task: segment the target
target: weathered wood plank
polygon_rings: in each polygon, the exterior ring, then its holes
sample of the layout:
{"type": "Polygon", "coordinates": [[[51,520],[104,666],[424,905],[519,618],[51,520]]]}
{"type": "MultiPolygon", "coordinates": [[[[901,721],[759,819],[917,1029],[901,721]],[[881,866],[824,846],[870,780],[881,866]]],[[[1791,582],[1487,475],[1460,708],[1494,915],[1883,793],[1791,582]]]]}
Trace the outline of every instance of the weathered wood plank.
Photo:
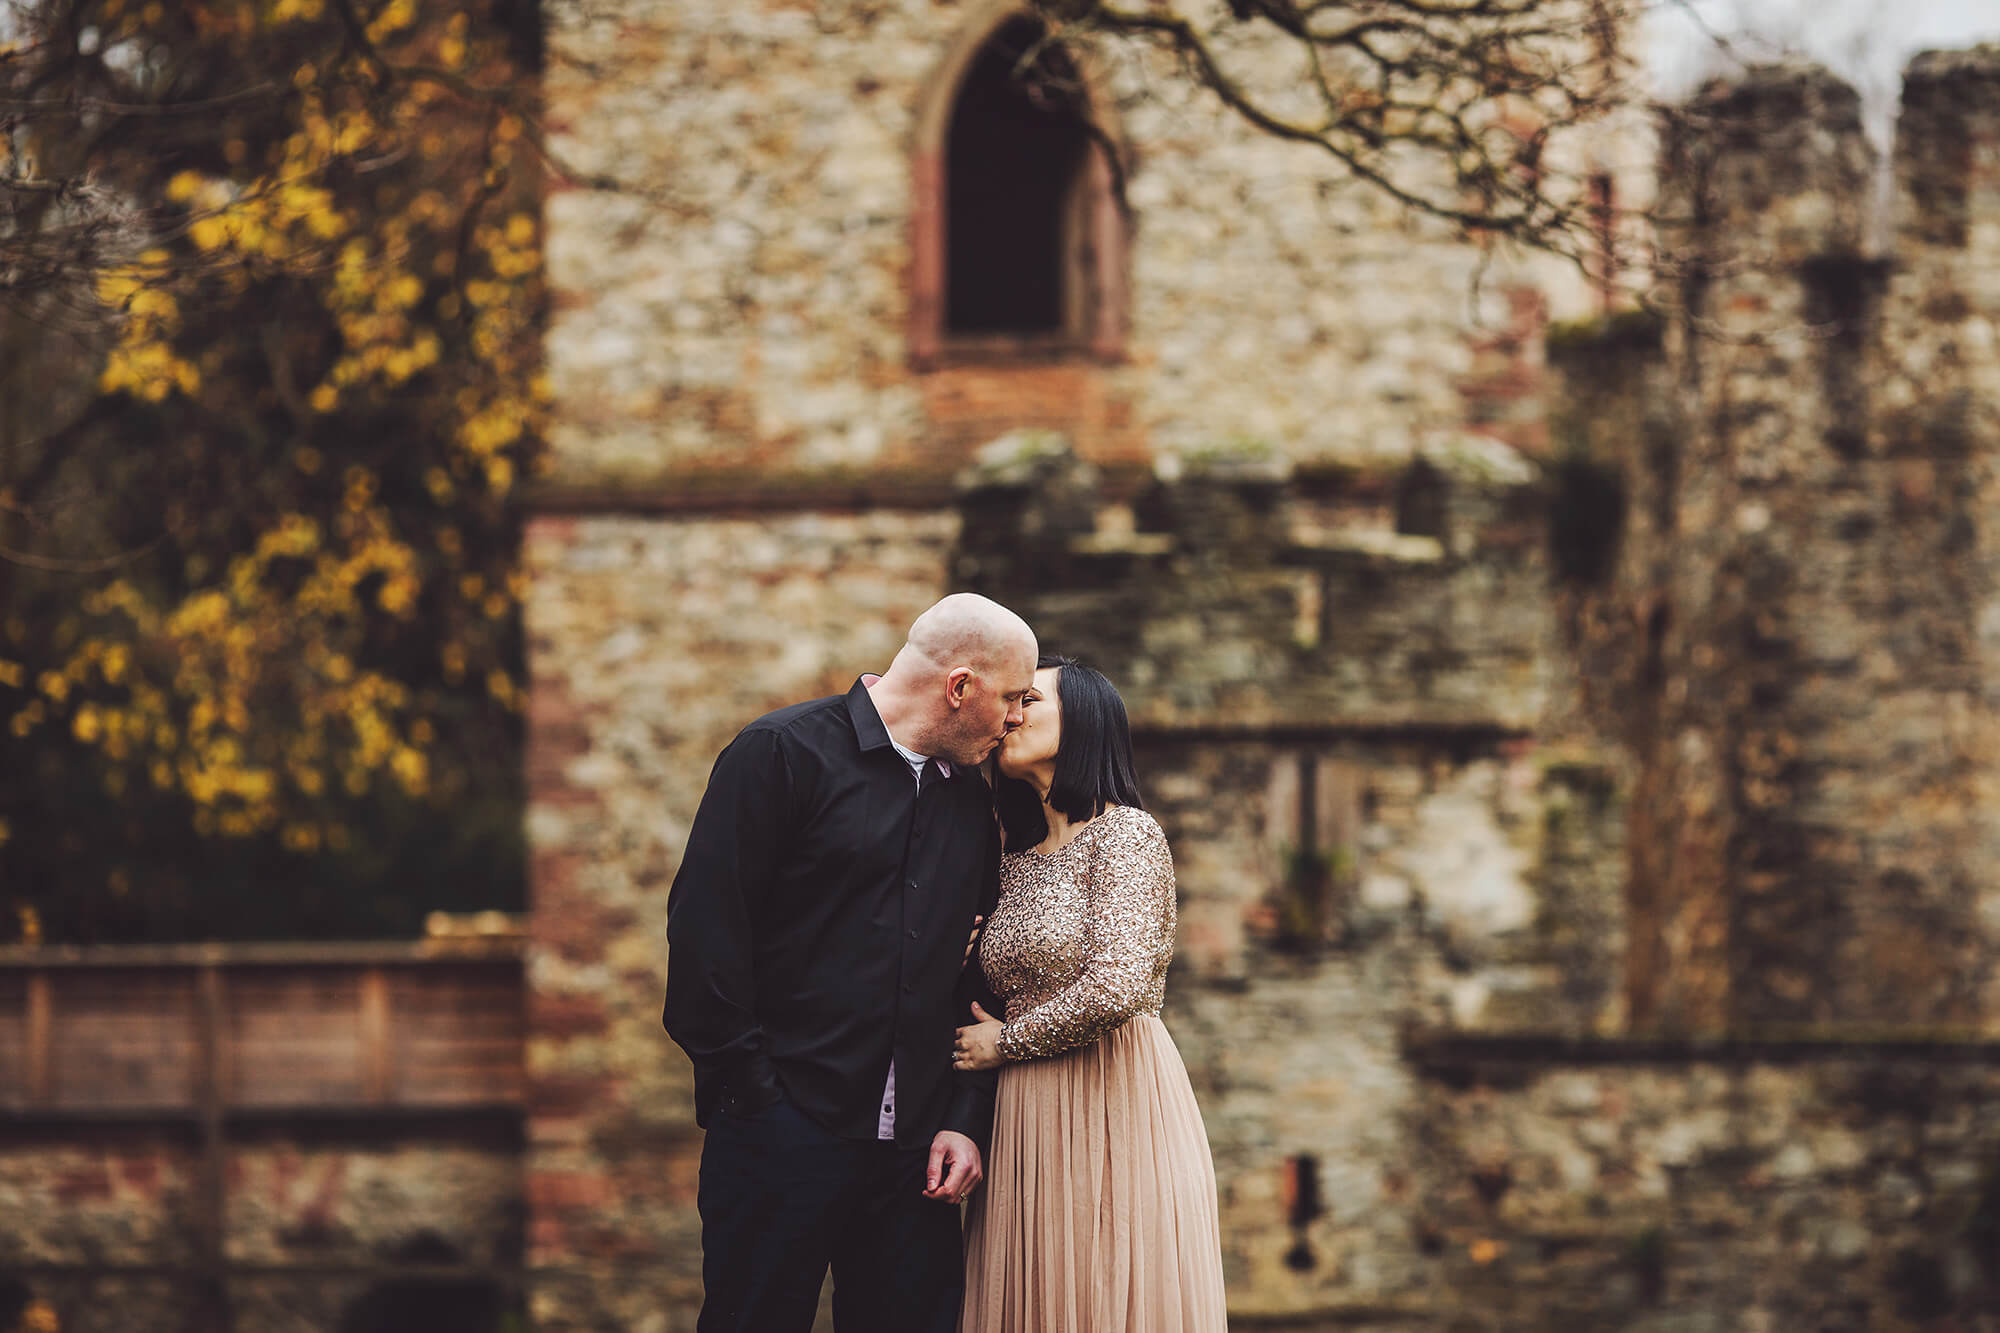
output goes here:
{"type": "Polygon", "coordinates": [[[25,997],[26,1089],[30,1105],[44,1105],[51,1100],[53,1089],[51,1051],[52,1001],[49,977],[44,971],[29,975],[25,997]]]}
{"type": "Polygon", "coordinates": [[[211,1096],[222,1108],[264,1112],[411,1103],[429,1113],[456,1105],[488,1107],[521,1101],[526,1019],[517,958],[424,958],[402,948],[333,951],[334,957],[309,957],[299,945],[297,966],[271,966],[282,954],[242,962],[231,947],[192,946],[184,949],[107,951],[67,951],[49,968],[27,968],[19,958],[0,958],[0,1108],[11,1114],[199,1114],[211,1096]]]}
{"type": "Polygon", "coordinates": [[[365,1096],[371,1101],[384,1102],[393,1100],[395,1072],[394,1047],[391,1034],[388,978],[381,967],[373,967],[364,972],[360,992],[365,1096]]]}

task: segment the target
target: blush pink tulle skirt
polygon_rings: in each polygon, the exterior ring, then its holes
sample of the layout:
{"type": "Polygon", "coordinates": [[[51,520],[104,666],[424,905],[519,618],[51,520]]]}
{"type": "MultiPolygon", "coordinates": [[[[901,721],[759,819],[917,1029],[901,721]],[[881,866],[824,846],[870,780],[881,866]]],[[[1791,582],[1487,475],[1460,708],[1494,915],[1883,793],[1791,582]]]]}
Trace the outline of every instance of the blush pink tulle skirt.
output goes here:
{"type": "Polygon", "coordinates": [[[1215,1176],[1209,1145],[1184,1065],[1161,1020],[1141,1014],[1091,1045],[1057,1057],[1008,1065],[1001,1069],[985,1185],[971,1198],[966,1215],[966,1290],[959,1333],[1226,1333],[1215,1176]]]}

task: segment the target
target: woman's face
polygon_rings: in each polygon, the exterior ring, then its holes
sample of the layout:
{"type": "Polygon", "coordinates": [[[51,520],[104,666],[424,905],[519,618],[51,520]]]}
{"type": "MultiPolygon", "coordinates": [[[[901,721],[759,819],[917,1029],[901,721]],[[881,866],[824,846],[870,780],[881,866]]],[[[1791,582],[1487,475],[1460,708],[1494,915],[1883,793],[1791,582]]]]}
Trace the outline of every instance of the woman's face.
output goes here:
{"type": "Polygon", "coordinates": [[[998,752],[1000,773],[1008,777],[1025,778],[1038,767],[1052,768],[1060,742],[1061,720],[1058,687],[1059,668],[1041,668],[1035,672],[1033,686],[1023,698],[1023,719],[1020,725],[1007,735],[998,752]]]}

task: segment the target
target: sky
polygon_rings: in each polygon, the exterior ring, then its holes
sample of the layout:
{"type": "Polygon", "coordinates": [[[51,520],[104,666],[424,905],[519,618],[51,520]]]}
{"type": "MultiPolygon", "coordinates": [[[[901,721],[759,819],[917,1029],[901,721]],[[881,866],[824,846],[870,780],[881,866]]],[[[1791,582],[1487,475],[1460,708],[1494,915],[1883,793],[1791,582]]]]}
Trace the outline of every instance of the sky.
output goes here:
{"type": "Polygon", "coordinates": [[[1969,46],[1982,41],[2000,41],[2000,0],[1649,0],[1647,62],[1656,95],[1673,99],[1690,92],[1706,78],[1729,70],[1731,61],[1714,40],[1719,34],[1740,58],[1763,61],[1802,54],[1834,69],[1862,92],[1871,130],[1879,140],[1886,140],[1900,89],[1900,72],[1911,56],[1926,49],[1969,46]]]}

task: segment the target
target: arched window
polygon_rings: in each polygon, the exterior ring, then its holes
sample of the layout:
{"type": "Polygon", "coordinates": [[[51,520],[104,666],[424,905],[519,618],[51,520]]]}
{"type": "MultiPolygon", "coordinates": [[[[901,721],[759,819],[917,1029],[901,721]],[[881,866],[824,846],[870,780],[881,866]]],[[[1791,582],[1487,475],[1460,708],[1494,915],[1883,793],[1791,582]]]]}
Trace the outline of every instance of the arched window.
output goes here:
{"type": "Polygon", "coordinates": [[[919,133],[911,350],[919,364],[955,357],[978,359],[1072,355],[1116,356],[1122,351],[1123,219],[1113,194],[1105,134],[1085,80],[1066,50],[1046,42],[1037,19],[1002,11],[949,59],[919,133]]]}

